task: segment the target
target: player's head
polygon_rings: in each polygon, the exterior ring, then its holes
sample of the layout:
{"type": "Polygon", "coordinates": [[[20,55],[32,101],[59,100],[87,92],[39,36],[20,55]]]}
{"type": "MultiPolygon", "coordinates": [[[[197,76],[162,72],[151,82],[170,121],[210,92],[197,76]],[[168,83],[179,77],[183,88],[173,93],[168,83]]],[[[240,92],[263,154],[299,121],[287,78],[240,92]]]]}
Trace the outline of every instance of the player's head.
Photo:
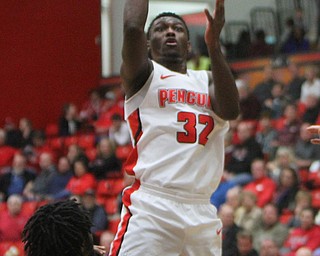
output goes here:
{"type": "Polygon", "coordinates": [[[177,61],[186,59],[191,50],[191,47],[189,39],[189,30],[185,22],[182,17],[174,13],[168,12],[164,12],[155,17],[151,22],[147,31],[147,34],[149,55],[152,59],[159,60],[159,58],[166,58],[177,61]]]}
{"type": "Polygon", "coordinates": [[[39,208],[28,221],[24,228],[22,236],[22,241],[25,243],[24,248],[27,256],[58,256],[56,255],[65,256],[89,256],[93,255],[93,243],[90,228],[92,224],[86,212],[81,208],[79,204],[72,200],[67,200],[45,205],[39,208]]]}

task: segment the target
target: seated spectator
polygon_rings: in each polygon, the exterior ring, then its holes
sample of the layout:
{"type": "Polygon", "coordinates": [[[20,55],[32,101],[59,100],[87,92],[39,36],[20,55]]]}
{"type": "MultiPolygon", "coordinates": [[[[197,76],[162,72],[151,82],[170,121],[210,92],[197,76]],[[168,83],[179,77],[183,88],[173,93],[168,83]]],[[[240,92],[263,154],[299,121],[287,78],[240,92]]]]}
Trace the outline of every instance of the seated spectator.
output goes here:
{"type": "Polygon", "coordinates": [[[271,116],[272,119],[277,119],[281,117],[282,117],[284,108],[288,104],[289,100],[287,96],[284,93],[284,86],[281,82],[276,82],[273,86],[271,90],[271,98],[266,99],[263,103],[262,110],[264,112],[269,112],[271,116]]]}
{"type": "Polygon", "coordinates": [[[307,129],[310,134],[311,132],[311,134],[316,137],[313,137],[310,141],[312,142],[310,143],[316,144],[320,144],[320,125],[312,125],[307,128],[307,129]]]}
{"type": "Polygon", "coordinates": [[[7,203],[7,209],[0,212],[0,242],[7,241],[13,242],[20,241],[23,229],[27,221],[30,216],[27,215],[22,212],[23,198],[19,195],[13,194],[8,197],[7,203]]]}
{"type": "Polygon", "coordinates": [[[273,159],[275,155],[277,142],[276,143],[277,134],[277,130],[273,127],[272,122],[272,120],[270,115],[271,114],[263,112],[259,118],[258,129],[255,136],[257,141],[261,146],[264,157],[265,160],[269,160],[273,159]]]}
{"type": "Polygon", "coordinates": [[[100,179],[104,179],[110,177],[122,175],[121,170],[122,164],[120,160],[116,157],[115,152],[115,146],[113,142],[108,138],[106,137],[102,137],[98,143],[97,148],[97,154],[96,158],[92,161],[90,163],[90,169],[92,173],[98,180],[100,179]]]}
{"type": "Polygon", "coordinates": [[[22,145],[22,141],[21,134],[14,121],[11,117],[6,117],[4,122],[3,129],[5,133],[5,138],[6,136],[5,143],[6,145],[17,149],[20,149],[22,145]]]}
{"type": "Polygon", "coordinates": [[[299,188],[299,178],[296,171],[295,170],[291,168],[285,167],[280,172],[280,174],[276,190],[273,196],[272,202],[277,206],[279,214],[281,214],[286,210],[292,212],[293,212],[294,209],[295,199],[296,194],[299,188]]]}
{"type": "Polygon", "coordinates": [[[256,229],[262,214],[262,210],[256,205],[257,199],[256,195],[253,192],[249,191],[242,191],[240,197],[240,205],[235,211],[235,223],[240,227],[246,230],[251,232],[256,229]]]}
{"type": "Polygon", "coordinates": [[[65,188],[66,189],[62,191],[55,196],[55,199],[66,198],[70,197],[71,196],[82,196],[85,192],[86,191],[90,189],[95,189],[97,184],[95,177],[89,172],[87,160],[86,160],[82,158],[78,158],[74,163],[74,176],[70,179],[65,188]]]}
{"type": "Polygon", "coordinates": [[[275,238],[276,246],[279,248],[281,248],[288,235],[288,228],[284,225],[280,223],[279,218],[277,206],[273,204],[266,204],[263,208],[261,221],[253,232],[253,247],[259,252],[261,249],[261,245],[264,240],[275,238]]]}
{"type": "Polygon", "coordinates": [[[101,232],[102,232],[108,228],[108,220],[107,215],[104,209],[101,205],[97,204],[95,196],[95,192],[93,189],[89,189],[84,192],[84,193],[81,198],[81,203],[83,207],[86,211],[88,211],[90,218],[92,222],[91,232],[93,235],[94,242],[96,245],[99,241],[98,239],[101,232]]]}
{"type": "Polygon", "coordinates": [[[289,228],[298,227],[300,226],[300,217],[301,211],[305,208],[310,208],[312,205],[312,196],[310,192],[306,190],[299,190],[296,195],[295,198],[295,204],[294,208],[293,215],[289,221],[288,221],[287,225],[289,228]]]}
{"type": "Polygon", "coordinates": [[[267,99],[272,97],[271,92],[273,85],[276,83],[277,79],[276,80],[275,76],[274,67],[273,69],[272,65],[266,65],[263,70],[263,80],[254,86],[253,93],[258,99],[261,104],[267,99]]]}
{"type": "Polygon", "coordinates": [[[17,194],[22,195],[24,190],[28,183],[33,181],[35,179],[36,175],[34,172],[27,168],[26,162],[26,158],[20,153],[16,153],[14,156],[12,166],[5,173],[0,176],[0,198],[4,200],[6,200],[9,196],[13,194],[17,194]]]}
{"type": "Polygon", "coordinates": [[[237,254],[236,252],[235,256],[257,256],[259,255],[257,251],[253,248],[253,237],[251,233],[245,230],[238,232],[237,237],[237,254]]]}
{"type": "Polygon", "coordinates": [[[209,57],[201,54],[199,50],[194,50],[196,51],[193,51],[190,59],[187,63],[187,65],[188,69],[197,70],[210,70],[210,68],[211,62],[209,57]]]}
{"type": "Polygon", "coordinates": [[[302,122],[313,124],[311,123],[316,123],[318,117],[320,113],[320,99],[316,96],[311,94],[307,96],[306,101],[304,104],[305,109],[303,113],[302,114],[302,118],[301,116],[302,122]]]}
{"type": "Polygon", "coordinates": [[[276,181],[279,180],[279,177],[282,169],[286,168],[290,168],[296,170],[294,171],[298,171],[298,169],[296,161],[297,161],[294,152],[291,148],[287,147],[279,147],[276,152],[275,157],[272,161],[268,161],[266,166],[268,170],[269,174],[269,175],[272,179],[276,181]]]}
{"type": "Polygon", "coordinates": [[[109,129],[109,139],[114,142],[116,146],[122,146],[127,145],[131,143],[131,140],[129,130],[127,124],[122,118],[122,116],[116,113],[111,117],[112,123],[109,129]]]}
{"type": "Polygon", "coordinates": [[[277,121],[276,125],[275,129],[276,128],[278,132],[278,136],[277,138],[278,142],[278,146],[286,146],[293,147],[297,141],[299,137],[299,133],[301,124],[301,122],[296,104],[289,104],[285,106],[284,113],[283,117],[277,121]]]}
{"type": "Polygon", "coordinates": [[[318,254],[312,254],[312,250],[309,250],[311,249],[304,247],[302,247],[298,249],[295,255],[296,256],[310,256],[315,255],[315,256],[318,254]]]}
{"type": "Polygon", "coordinates": [[[317,77],[318,68],[317,67],[313,65],[308,65],[310,66],[305,67],[304,75],[306,80],[303,83],[301,87],[301,91],[300,102],[304,103],[305,105],[307,102],[307,96],[309,95],[313,95],[317,97],[317,99],[320,99],[320,78],[317,77]]]}
{"type": "Polygon", "coordinates": [[[226,194],[226,199],[225,204],[230,205],[235,211],[240,205],[241,199],[240,194],[241,196],[242,187],[238,186],[235,186],[228,190],[226,194]]]}
{"type": "Polygon", "coordinates": [[[12,163],[13,158],[15,154],[18,151],[15,148],[6,144],[7,136],[6,132],[4,129],[0,129],[0,168],[10,166],[12,163]]]}
{"type": "Polygon", "coordinates": [[[60,118],[59,123],[59,135],[62,136],[68,136],[75,135],[81,128],[81,123],[76,105],[72,103],[68,103],[63,106],[63,112],[60,118]]]}
{"type": "Polygon", "coordinates": [[[305,52],[310,50],[310,45],[309,41],[305,36],[305,34],[304,29],[301,28],[297,26],[294,26],[292,31],[288,38],[287,39],[283,44],[282,49],[281,47],[281,52],[287,54],[291,54],[305,52]]]}
{"type": "Polygon", "coordinates": [[[241,79],[237,79],[236,82],[237,87],[239,95],[240,103],[240,112],[242,120],[254,120],[258,119],[259,116],[262,108],[261,109],[261,104],[255,95],[250,92],[250,89],[245,80],[241,79]]]}
{"type": "Polygon", "coordinates": [[[258,158],[263,158],[263,155],[260,144],[255,140],[255,136],[253,134],[252,128],[249,123],[244,122],[240,122],[237,128],[237,132],[239,143],[234,146],[230,159],[226,167],[226,171],[232,175],[232,178],[236,184],[243,185],[250,181],[251,181],[251,176],[250,169],[253,159],[258,158]]]}
{"type": "Polygon", "coordinates": [[[239,34],[239,36],[235,46],[235,57],[241,59],[245,58],[249,58],[250,54],[251,46],[251,39],[250,32],[246,30],[242,30],[239,34]]]}
{"type": "Polygon", "coordinates": [[[77,144],[73,143],[68,146],[66,156],[68,160],[72,167],[77,159],[81,158],[87,160],[87,157],[83,149],[77,144]]]}
{"type": "Polygon", "coordinates": [[[304,208],[301,212],[299,216],[300,220],[300,226],[292,229],[287,238],[281,250],[282,255],[287,256],[294,256],[298,250],[302,247],[308,248],[312,251],[316,250],[320,245],[320,238],[319,234],[320,230],[320,227],[314,223],[315,215],[315,211],[311,208],[304,208]]]}
{"type": "Polygon", "coordinates": [[[300,70],[297,64],[291,61],[288,66],[288,70],[290,74],[290,79],[286,86],[286,92],[285,92],[293,102],[297,102],[300,98],[301,92],[301,88],[302,84],[305,80],[305,78],[300,75],[300,70]]]}
{"type": "Polygon", "coordinates": [[[258,207],[262,207],[268,203],[271,202],[273,195],[274,194],[276,190],[276,186],[277,186],[275,182],[272,178],[268,177],[268,173],[263,159],[254,159],[251,165],[251,171],[253,180],[243,187],[244,191],[250,191],[254,193],[257,197],[257,201],[256,203],[258,207]]]}
{"type": "Polygon", "coordinates": [[[261,242],[260,251],[260,256],[280,256],[280,251],[275,241],[276,241],[276,237],[272,238],[269,238],[265,239],[261,242]]]}
{"type": "Polygon", "coordinates": [[[299,170],[305,169],[309,169],[310,166],[313,161],[320,159],[320,147],[311,143],[312,134],[309,133],[307,129],[310,125],[309,123],[303,123],[300,127],[300,131],[299,135],[300,135],[294,147],[294,152],[296,157],[296,161],[299,170]]]}
{"type": "Polygon", "coordinates": [[[24,191],[24,196],[29,200],[33,200],[40,201],[46,198],[49,193],[48,188],[48,186],[53,176],[56,171],[56,168],[51,155],[48,153],[42,153],[40,156],[39,163],[41,171],[40,172],[37,176],[34,181],[30,182],[29,183],[26,187],[24,191]]]}
{"type": "Polygon", "coordinates": [[[24,147],[29,145],[33,145],[33,141],[32,141],[34,129],[33,130],[33,125],[31,120],[27,118],[21,118],[19,121],[19,128],[20,136],[22,137],[18,138],[21,140],[21,147],[24,148],[24,147]]]}
{"type": "Polygon", "coordinates": [[[73,174],[72,172],[70,163],[67,157],[63,156],[59,158],[58,162],[57,167],[51,178],[48,183],[47,188],[48,194],[46,198],[46,200],[50,200],[54,198],[60,193],[64,190],[70,179],[72,178],[73,174]]]}
{"type": "Polygon", "coordinates": [[[230,205],[224,204],[219,208],[220,209],[218,213],[223,225],[222,234],[222,255],[227,256],[233,256],[236,254],[237,250],[237,243],[236,241],[238,231],[239,232],[240,228],[235,224],[234,219],[234,210],[230,205]]]}
{"type": "Polygon", "coordinates": [[[274,51],[273,47],[271,45],[267,44],[266,39],[265,31],[261,29],[260,29],[255,32],[255,37],[251,45],[250,52],[250,57],[263,57],[272,55],[274,51]]]}

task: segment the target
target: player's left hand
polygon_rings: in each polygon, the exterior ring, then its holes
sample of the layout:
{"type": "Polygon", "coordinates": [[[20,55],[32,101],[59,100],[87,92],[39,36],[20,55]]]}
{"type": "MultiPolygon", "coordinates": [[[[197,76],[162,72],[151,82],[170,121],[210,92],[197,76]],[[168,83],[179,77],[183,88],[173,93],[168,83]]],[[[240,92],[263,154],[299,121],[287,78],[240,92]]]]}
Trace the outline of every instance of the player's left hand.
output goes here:
{"type": "Polygon", "coordinates": [[[318,135],[318,138],[315,138],[311,139],[311,143],[315,144],[319,144],[320,146],[320,125],[311,125],[313,126],[309,126],[307,129],[310,133],[314,135],[318,135]]]}
{"type": "Polygon", "coordinates": [[[225,15],[224,0],[216,0],[215,10],[213,11],[213,15],[211,15],[208,9],[205,9],[205,13],[207,20],[207,24],[205,34],[205,41],[208,47],[220,47],[220,43],[219,42],[220,38],[220,34],[224,25],[225,21],[225,15]]]}

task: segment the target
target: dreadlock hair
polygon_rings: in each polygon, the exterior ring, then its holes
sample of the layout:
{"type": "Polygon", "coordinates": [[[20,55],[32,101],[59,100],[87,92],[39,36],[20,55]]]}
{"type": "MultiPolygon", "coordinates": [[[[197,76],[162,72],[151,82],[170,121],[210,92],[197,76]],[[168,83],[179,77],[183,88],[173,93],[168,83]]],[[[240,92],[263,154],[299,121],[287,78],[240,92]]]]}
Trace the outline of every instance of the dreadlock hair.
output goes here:
{"type": "Polygon", "coordinates": [[[39,208],[28,221],[25,226],[22,235],[22,240],[24,243],[24,249],[27,256],[58,256],[89,256],[93,255],[93,243],[90,230],[92,223],[86,211],[74,200],[65,200],[45,205],[39,208]]]}
{"type": "Polygon", "coordinates": [[[183,18],[179,15],[176,14],[172,12],[164,12],[159,14],[151,21],[151,22],[148,28],[147,33],[147,37],[149,40],[150,36],[151,28],[155,21],[160,18],[165,17],[173,17],[178,19],[182,22],[186,29],[187,33],[188,40],[190,37],[189,30],[187,25],[183,18]]]}

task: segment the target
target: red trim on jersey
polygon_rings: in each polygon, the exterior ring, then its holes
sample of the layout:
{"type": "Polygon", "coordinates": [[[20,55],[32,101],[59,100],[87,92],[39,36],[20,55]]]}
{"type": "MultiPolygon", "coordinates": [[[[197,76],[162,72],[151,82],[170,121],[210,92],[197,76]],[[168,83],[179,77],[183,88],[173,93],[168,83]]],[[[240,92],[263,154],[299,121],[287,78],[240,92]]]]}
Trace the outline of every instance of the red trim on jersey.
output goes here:
{"type": "Polygon", "coordinates": [[[131,151],[124,165],[124,170],[130,175],[134,175],[134,170],[133,170],[137,162],[138,157],[138,153],[136,145],[142,135],[141,123],[140,120],[139,109],[138,109],[132,113],[128,118],[128,121],[130,129],[134,137],[134,144],[135,146],[131,151]]]}
{"type": "Polygon", "coordinates": [[[114,256],[118,255],[124,238],[125,233],[126,233],[129,222],[130,219],[132,215],[128,207],[131,205],[131,197],[132,193],[133,193],[139,189],[140,185],[140,181],[136,180],[134,184],[129,188],[124,191],[123,198],[123,203],[125,207],[126,207],[128,212],[124,215],[120,222],[119,227],[121,227],[117,232],[116,238],[113,242],[112,246],[112,250],[109,255],[110,256],[114,256]]]}

